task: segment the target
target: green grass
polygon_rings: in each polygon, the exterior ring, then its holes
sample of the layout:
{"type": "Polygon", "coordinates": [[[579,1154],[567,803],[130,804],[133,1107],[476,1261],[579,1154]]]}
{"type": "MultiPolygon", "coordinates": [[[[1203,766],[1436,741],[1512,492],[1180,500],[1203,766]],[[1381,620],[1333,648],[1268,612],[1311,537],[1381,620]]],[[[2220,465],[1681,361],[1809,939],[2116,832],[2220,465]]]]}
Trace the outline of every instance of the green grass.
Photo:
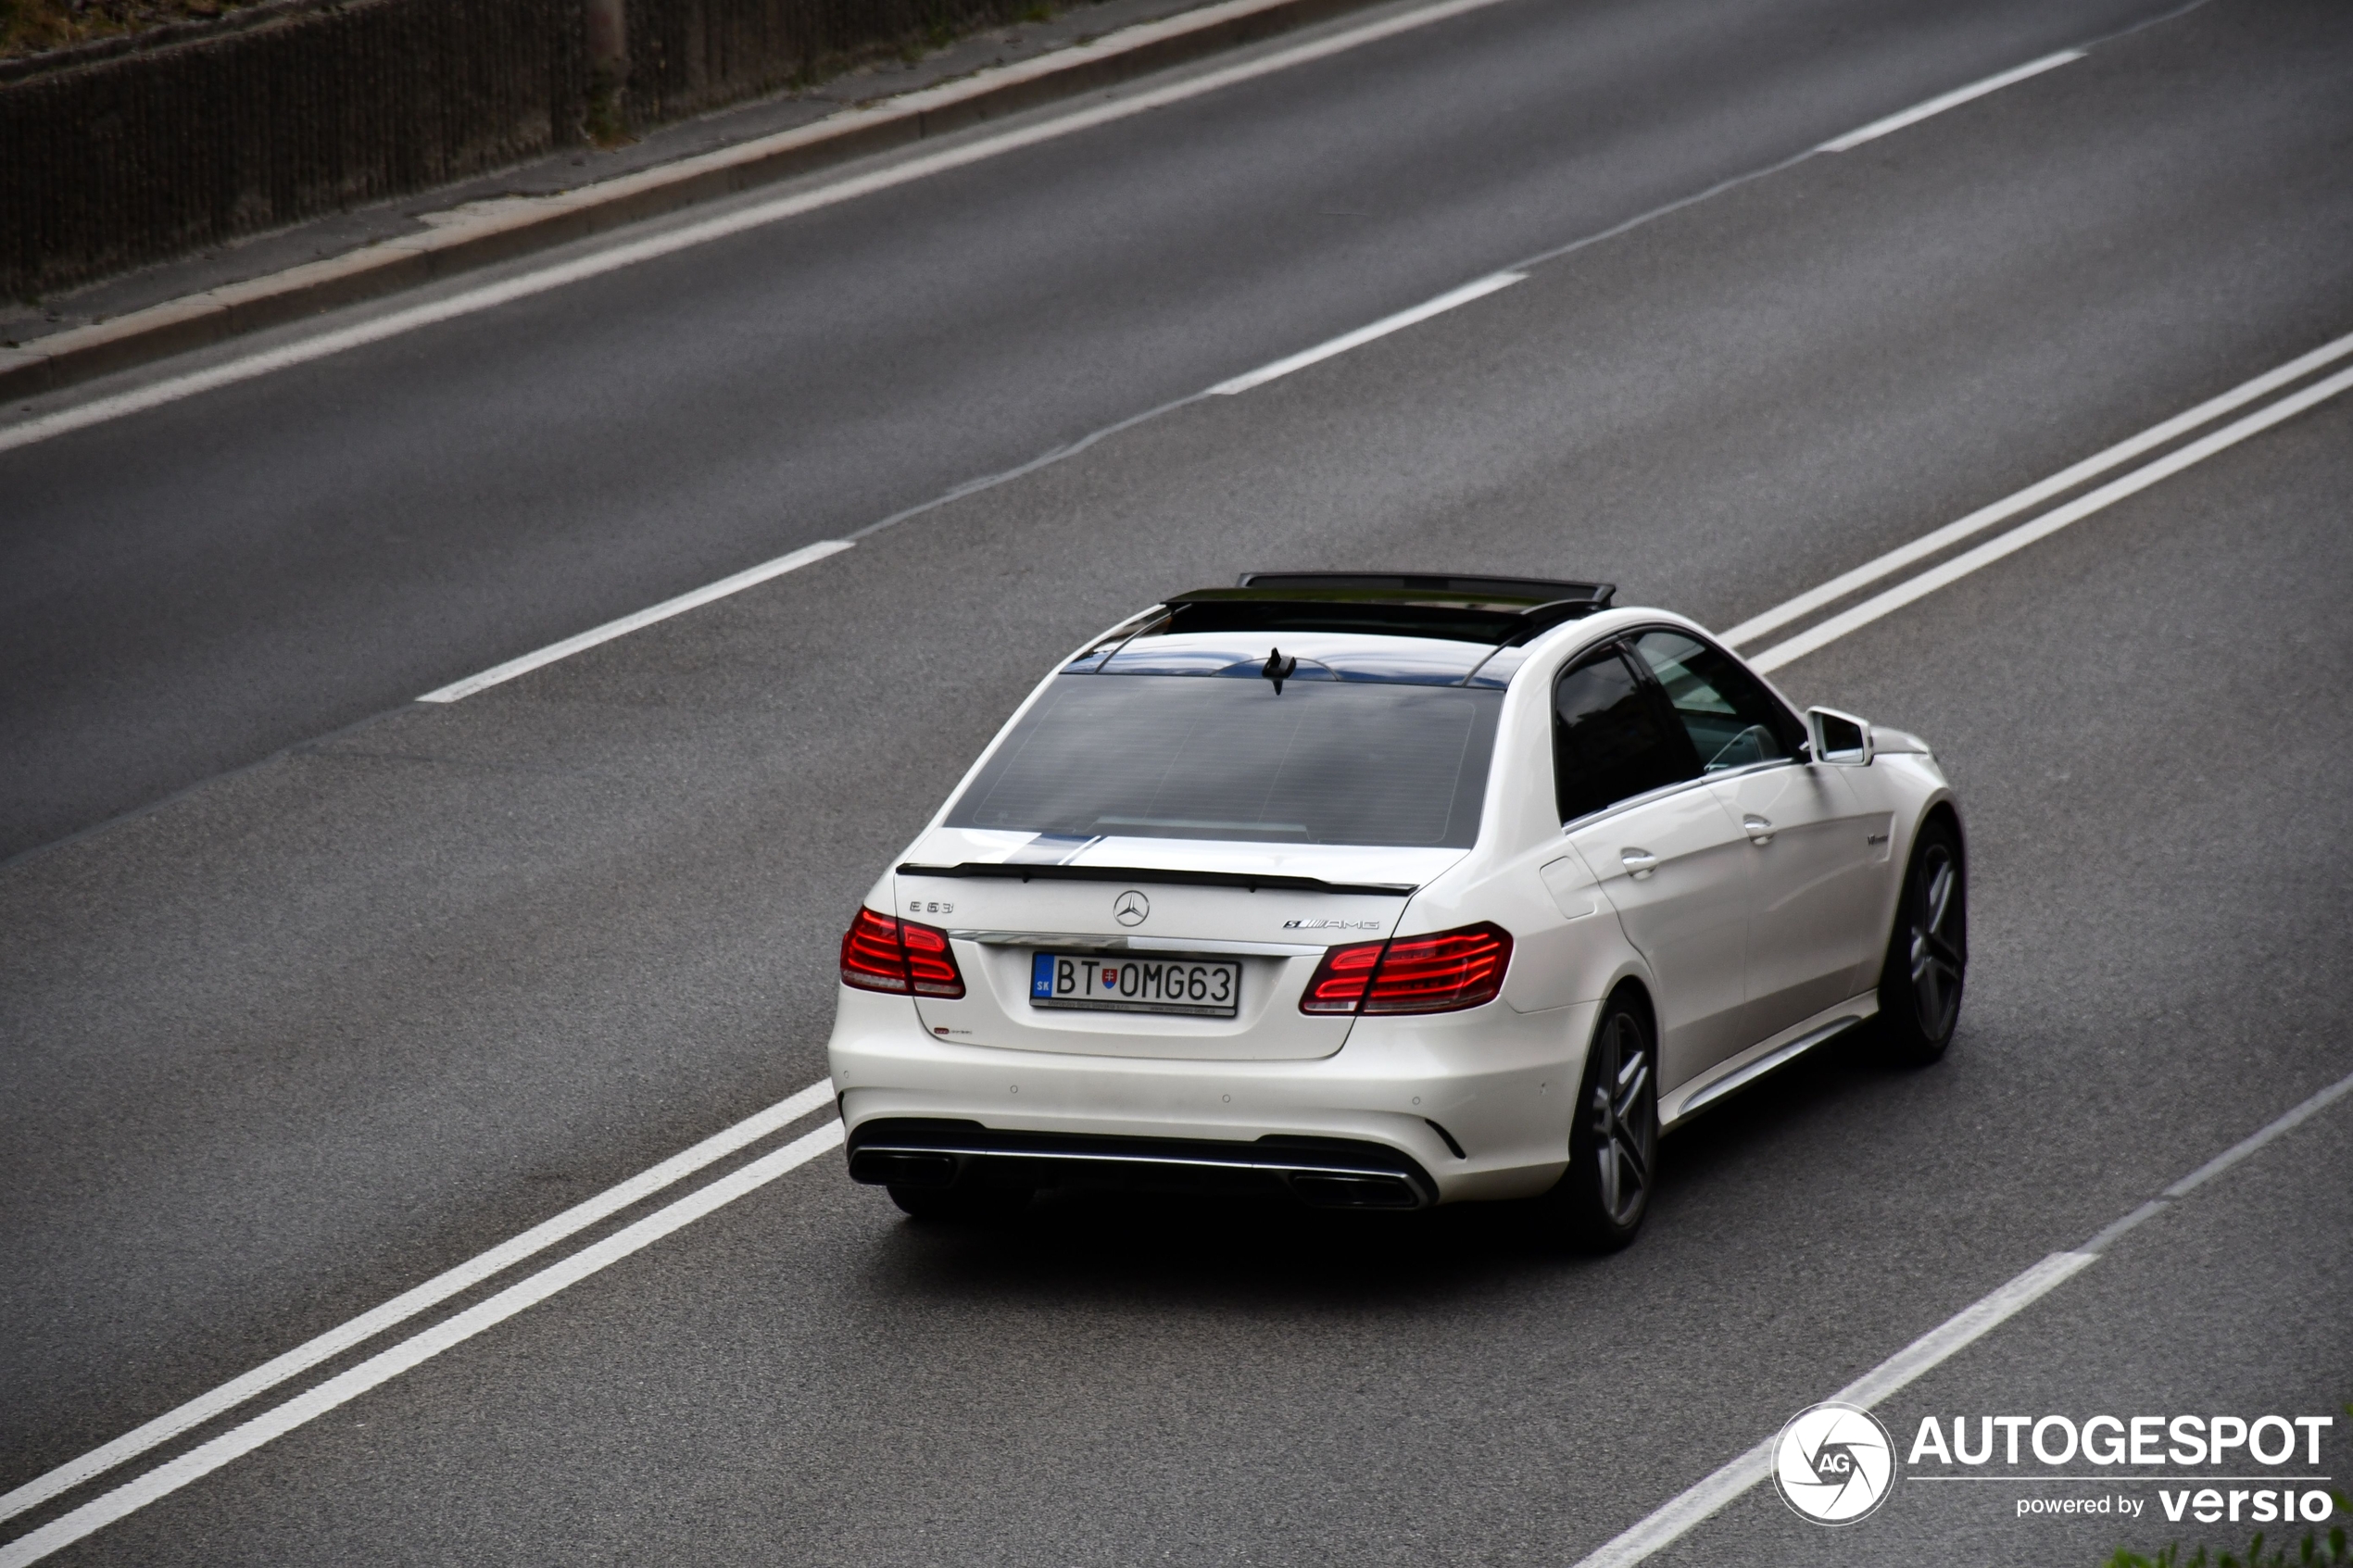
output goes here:
{"type": "MultiPolygon", "coordinates": [[[[2334,1568],[2350,1563],[2346,1528],[2340,1525],[2331,1528],[2324,1537],[2308,1531],[2293,1550],[2286,1545],[2277,1546],[2265,1555],[2266,1537],[2258,1532],[2243,1556],[2226,1549],[2214,1554],[2200,1546],[2190,1557],[2183,1558],[2181,1543],[2171,1543],[2151,1558],[2120,1547],[2108,1558],[2102,1568],[2334,1568]]],[[[2331,1496],[2338,1512],[2353,1512],[2353,1500],[2332,1489],[2331,1496]]],[[[2353,1403],[2344,1408],[2353,1414],[2353,1403]]]]}
{"type": "Polygon", "coordinates": [[[2170,1544],[2152,1558],[2120,1548],[2108,1561],[2104,1568],[2308,1568],[2347,1563],[2346,1533],[2341,1525],[2331,1530],[2324,1541],[2309,1531],[2295,1550],[2282,1545],[2265,1555],[2266,1537],[2259,1531],[2242,1557],[2226,1549],[2212,1555],[2202,1546],[2187,1558],[2182,1557],[2179,1543],[2170,1544]]]}

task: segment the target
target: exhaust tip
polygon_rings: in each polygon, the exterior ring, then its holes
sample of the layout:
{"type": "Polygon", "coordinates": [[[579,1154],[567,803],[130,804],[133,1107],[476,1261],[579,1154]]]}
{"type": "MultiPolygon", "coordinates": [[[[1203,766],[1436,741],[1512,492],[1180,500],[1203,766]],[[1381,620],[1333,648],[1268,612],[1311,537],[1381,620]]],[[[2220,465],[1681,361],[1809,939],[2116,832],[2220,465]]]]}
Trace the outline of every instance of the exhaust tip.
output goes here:
{"type": "Polygon", "coordinates": [[[1419,1206],[1420,1197],[1412,1185],[1402,1175],[1301,1172],[1290,1174],[1290,1188],[1301,1201],[1312,1207],[1343,1209],[1412,1209],[1419,1206]]]}
{"type": "Polygon", "coordinates": [[[925,1188],[947,1188],[955,1183],[958,1162],[954,1155],[946,1152],[887,1149],[862,1149],[853,1153],[849,1162],[851,1177],[860,1183],[925,1188]]]}

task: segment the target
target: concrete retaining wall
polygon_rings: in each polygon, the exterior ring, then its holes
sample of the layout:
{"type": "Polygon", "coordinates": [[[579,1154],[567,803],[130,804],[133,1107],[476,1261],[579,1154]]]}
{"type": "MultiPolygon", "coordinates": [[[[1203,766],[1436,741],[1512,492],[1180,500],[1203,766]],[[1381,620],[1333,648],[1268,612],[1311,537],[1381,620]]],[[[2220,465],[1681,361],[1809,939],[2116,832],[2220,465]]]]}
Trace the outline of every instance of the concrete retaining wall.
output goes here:
{"type": "MultiPolygon", "coordinates": [[[[154,41],[115,41],[0,67],[0,293],[27,298],[328,211],[418,191],[581,142],[593,82],[586,19],[593,0],[279,0],[224,25],[176,29],[154,41]]],[[[639,125],[676,118],[785,85],[844,58],[1019,13],[1022,0],[624,0],[627,118],[639,125]]]]}
{"type": "Polygon", "coordinates": [[[632,119],[645,124],[677,119],[812,78],[837,62],[882,47],[937,40],[984,22],[1011,19],[1027,8],[1027,0],[624,0],[627,30],[627,107],[632,119]]]}

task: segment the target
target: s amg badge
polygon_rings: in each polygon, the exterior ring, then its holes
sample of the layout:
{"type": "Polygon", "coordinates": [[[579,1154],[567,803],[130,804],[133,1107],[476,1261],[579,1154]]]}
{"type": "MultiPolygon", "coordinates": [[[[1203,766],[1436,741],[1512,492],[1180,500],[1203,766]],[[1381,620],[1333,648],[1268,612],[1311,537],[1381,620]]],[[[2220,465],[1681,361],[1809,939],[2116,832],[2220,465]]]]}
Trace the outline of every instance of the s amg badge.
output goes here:
{"type": "Polygon", "coordinates": [[[1148,898],[1139,891],[1129,890],[1120,894],[1114,902],[1113,911],[1114,920],[1122,925],[1131,927],[1140,924],[1149,916],[1150,907],[1148,898]]]}

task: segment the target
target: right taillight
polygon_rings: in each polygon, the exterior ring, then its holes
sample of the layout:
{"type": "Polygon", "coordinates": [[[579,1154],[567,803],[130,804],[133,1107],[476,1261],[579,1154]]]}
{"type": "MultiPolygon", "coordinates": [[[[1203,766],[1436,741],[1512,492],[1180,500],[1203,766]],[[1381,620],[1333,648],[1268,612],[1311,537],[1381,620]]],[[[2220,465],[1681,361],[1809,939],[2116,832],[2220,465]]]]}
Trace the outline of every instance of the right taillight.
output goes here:
{"type": "Polygon", "coordinates": [[[1482,1005],[1499,995],[1514,940],[1501,926],[1484,922],[1449,932],[1328,948],[1302,995],[1301,1011],[1312,1014],[1402,1014],[1456,1010],[1482,1005]]]}
{"type": "Polygon", "coordinates": [[[870,990],[945,997],[963,997],[964,985],[946,932],[915,922],[902,922],[862,908],[841,941],[840,972],[843,984],[870,990]]]}

